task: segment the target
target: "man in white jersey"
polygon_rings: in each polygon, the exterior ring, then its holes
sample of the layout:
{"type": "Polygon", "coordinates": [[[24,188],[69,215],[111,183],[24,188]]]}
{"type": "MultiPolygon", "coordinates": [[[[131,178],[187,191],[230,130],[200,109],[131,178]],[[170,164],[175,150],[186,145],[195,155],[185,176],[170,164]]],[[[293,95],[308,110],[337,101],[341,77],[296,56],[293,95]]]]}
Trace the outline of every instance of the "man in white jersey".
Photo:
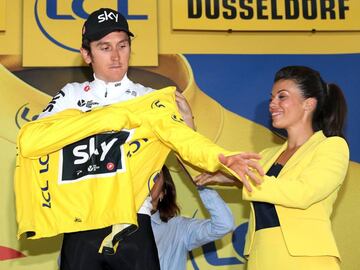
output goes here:
{"type": "MultiPolygon", "coordinates": [[[[44,110],[40,118],[71,108],[87,111],[99,106],[103,106],[127,100],[150,93],[154,89],[132,82],[127,76],[128,67],[131,49],[131,39],[133,35],[129,30],[127,21],[121,14],[114,10],[106,8],[102,8],[90,14],[83,27],[81,53],[84,61],[92,67],[94,74],[94,80],[90,82],[78,83],[69,83],[56,95],[44,110]]],[[[151,227],[150,214],[152,206],[150,200],[145,201],[138,213],[138,229],[134,232],[132,225],[124,229],[115,255],[101,254],[97,252],[104,238],[111,233],[111,226],[93,230],[69,233],[65,233],[62,247],[60,269],[64,270],[133,269],[160,269],[157,251],[151,227]]],[[[229,167],[241,172],[241,178],[246,182],[245,174],[253,178],[251,172],[247,170],[247,166],[256,168],[258,164],[248,160],[260,158],[252,154],[244,155],[239,154],[236,158],[229,160],[223,157],[223,161],[229,167]]]]}
{"type": "MultiPolygon", "coordinates": [[[[94,80],[90,82],[76,83],[69,83],[57,93],[39,117],[45,117],[64,110],[72,108],[87,111],[97,107],[128,100],[152,92],[154,89],[132,82],[127,76],[128,67],[131,49],[131,38],[134,34],[129,31],[128,22],[121,14],[114,10],[106,8],[102,8],[90,14],[83,27],[81,53],[84,61],[92,67],[94,74],[94,80]]],[[[115,255],[105,255],[97,253],[103,239],[111,232],[111,227],[89,231],[64,234],[61,256],[61,268],[66,270],[97,269],[159,269],[159,265],[157,251],[151,228],[150,213],[152,206],[150,200],[146,200],[138,213],[138,231],[132,232],[130,227],[127,232],[132,233],[125,237],[123,241],[115,255]]]]}

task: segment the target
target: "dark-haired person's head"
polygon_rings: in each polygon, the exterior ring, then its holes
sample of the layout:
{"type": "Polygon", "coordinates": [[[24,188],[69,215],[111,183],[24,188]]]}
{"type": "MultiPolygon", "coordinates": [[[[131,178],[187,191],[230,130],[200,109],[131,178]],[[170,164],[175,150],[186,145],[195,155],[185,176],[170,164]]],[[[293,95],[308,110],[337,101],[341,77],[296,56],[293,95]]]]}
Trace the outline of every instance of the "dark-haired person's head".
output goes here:
{"type": "Polygon", "coordinates": [[[91,13],[85,22],[82,31],[82,45],[80,51],[85,62],[92,67],[95,77],[106,82],[117,82],[122,80],[127,73],[129,64],[131,49],[131,41],[130,37],[134,35],[130,31],[125,17],[118,12],[108,8],[102,8],[91,13]]]}
{"type": "Polygon", "coordinates": [[[127,20],[122,14],[115,10],[108,8],[100,8],[89,15],[82,28],[82,48],[90,51],[90,43],[93,41],[97,41],[112,32],[118,31],[122,31],[126,33],[130,42],[132,37],[135,35],[129,30],[129,26],[127,20]]]}
{"type": "MultiPolygon", "coordinates": [[[[300,96],[306,101],[305,105],[305,111],[308,107],[311,111],[312,123],[312,127],[314,131],[322,130],[327,137],[334,136],[339,136],[344,137],[343,129],[347,111],[347,107],[344,95],[341,90],[336,84],[330,83],[326,83],[322,78],[319,72],[306,66],[289,66],[281,68],[275,75],[274,85],[285,82],[294,84],[294,88],[298,89],[300,96]]],[[[292,106],[292,110],[296,110],[296,106],[292,106]]]]}
{"type": "Polygon", "coordinates": [[[152,202],[153,206],[153,211],[159,211],[160,218],[163,222],[167,222],[170,219],[180,214],[180,210],[177,204],[176,199],[176,188],[171,175],[167,167],[163,165],[163,167],[157,178],[154,186],[151,191],[152,202]]]}

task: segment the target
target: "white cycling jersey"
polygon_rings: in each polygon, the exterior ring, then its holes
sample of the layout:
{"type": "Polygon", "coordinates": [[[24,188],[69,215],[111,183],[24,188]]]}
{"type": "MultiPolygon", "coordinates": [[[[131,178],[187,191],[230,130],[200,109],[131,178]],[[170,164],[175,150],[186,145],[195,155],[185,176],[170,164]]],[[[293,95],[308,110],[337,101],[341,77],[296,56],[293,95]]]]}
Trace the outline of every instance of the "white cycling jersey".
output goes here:
{"type": "MultiPolygon", "coordinates": [[[[137,97],[142,96],[155,90],[153,89],[131,81],[126,74],[121,81],[107,83],[97,78],[94,73],[94,80],[90,82],[88,81],[81,83],[73,82],[75,83],[69,83],[62,88],[53,98],[39,116],[41,118],[52,115],[58,112],[68,109],[77,109],[83,111],[88,111],[96,107],[99,107],[128,100],[137,97]]],[[[150,198],[147,198],[137,213],[151,215],[152,204],[150,198]]]]}
{"type": "Polygon", "coordinates": [[[111,82],[107,83],[97,78],[94,73],[94,80],[90,82],[77,83],[77,82],[67,84],[55,95],[48,105],[39,116],[39,119],[67,109],[78,109],[82,111],[88,111],[96,107],[103,106],[128,100],[154,91],[154,89],[133,82],[125,75],[121,81],[117,82],[111,82]]]}

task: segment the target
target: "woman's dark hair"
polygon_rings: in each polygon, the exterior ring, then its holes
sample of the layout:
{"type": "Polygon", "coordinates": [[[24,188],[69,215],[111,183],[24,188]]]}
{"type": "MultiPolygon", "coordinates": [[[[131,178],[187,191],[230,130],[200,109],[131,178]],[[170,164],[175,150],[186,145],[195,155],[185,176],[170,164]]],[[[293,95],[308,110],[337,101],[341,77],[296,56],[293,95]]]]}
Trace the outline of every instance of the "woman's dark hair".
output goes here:
{"type": "Polygon", "coordinates": [[[160,219],[164,222],[166,222],[173,217],[174,217],[180,214],[180,209],[177,204],[176,201],[176,188],[170,173],[167,167],[163,166],[162,170],[164,182],[163,189],[164,195],[161,201],[158,202],[158,210],[160,215],[160,219]]]}
{"type": "Polygon", "coordinates": [[[340,87],[332,83],[329,84],[325,83],[321,77],[319,72],[308,67],[302,66],[288,66],[279,70],[275,75],[274,82],[282,80],[291,80],[297,84],[304,98],[314,98],[318,101],[313,115],[312,124],[314,131],[322,130],[327,137],[336,136],[340,136],[344,138],[343,129],[347,111],[346,100],[340,87]]]}

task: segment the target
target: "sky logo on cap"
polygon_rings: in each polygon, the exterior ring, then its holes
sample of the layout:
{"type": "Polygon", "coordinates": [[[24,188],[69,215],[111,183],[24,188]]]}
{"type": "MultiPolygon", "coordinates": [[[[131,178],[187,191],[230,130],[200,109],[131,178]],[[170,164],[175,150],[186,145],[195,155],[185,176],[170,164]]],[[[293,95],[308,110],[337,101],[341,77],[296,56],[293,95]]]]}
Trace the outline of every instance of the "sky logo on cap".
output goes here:
{"type": "MultiPolygon", "coordinates": [[[[97,9],[100,7],[95,7],[87,12],[84,8],[86,2],[92,2],[94,1],[79,0],[67,1],[64,3],[57,0],[35,0],[34,9],[34,15],[37,26],[41,32],[49,41],[66,50],[74,52],[79,52],[78,48],[79,44],[76,40],[82,35],[75,37],[71,40],[62,32],[58,31],[58,29],[64,30],[64,27],[60,27],[60,25],[69,25],[69,22],[74,22],[74,25],[79,29],[92,11],[97,9]]],[[[128,20],[148,20],[148,15],[129,14],[129,0],[118,0],[113,4],[117,5],[117,10],[128,20]]],[[[106,12],[106,11],[98,17],[100,23],[109,20],[118,20],[118,15],[111,12],[106,12]]]]}
{"type": "Polygon", "coordinates": [[[114,21],[118,22],[118,14],[116,14],[113,12],[107,12],[105,9],[104,13],[99,15],[98,18],[98,23],[101,23],[108,20],[116,20],[114,21]]]}

